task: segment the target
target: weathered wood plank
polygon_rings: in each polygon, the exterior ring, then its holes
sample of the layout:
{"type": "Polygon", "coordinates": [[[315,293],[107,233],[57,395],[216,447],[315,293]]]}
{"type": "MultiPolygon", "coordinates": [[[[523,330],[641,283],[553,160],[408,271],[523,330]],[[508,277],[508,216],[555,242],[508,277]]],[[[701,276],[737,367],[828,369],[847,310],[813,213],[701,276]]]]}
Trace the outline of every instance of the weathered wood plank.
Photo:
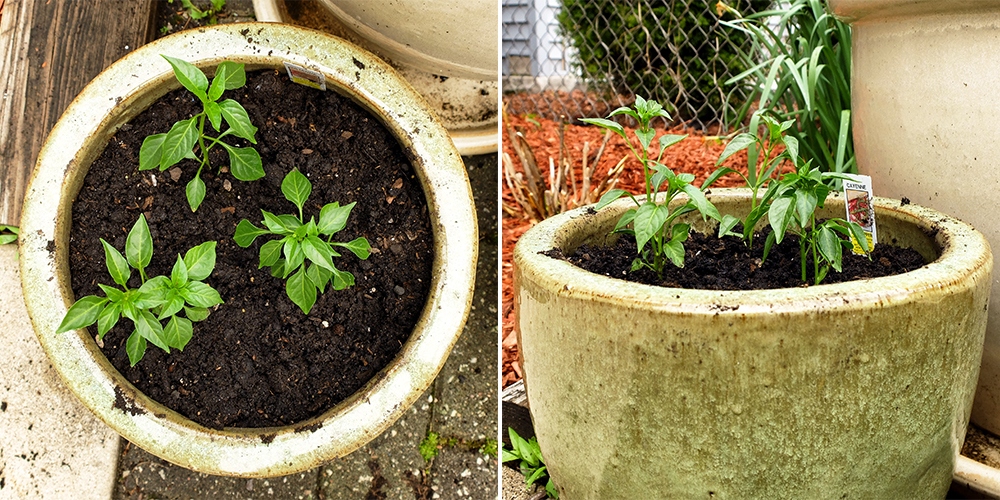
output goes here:
{"type": "Polygon", "coordinates": [[[155,0],[3,0],[0,15],[0,224],[17,224],[27,183],[41,147],[49,131],[69,104],[88,82],[110,64],[153,38],[153,17],[155,0]]]}

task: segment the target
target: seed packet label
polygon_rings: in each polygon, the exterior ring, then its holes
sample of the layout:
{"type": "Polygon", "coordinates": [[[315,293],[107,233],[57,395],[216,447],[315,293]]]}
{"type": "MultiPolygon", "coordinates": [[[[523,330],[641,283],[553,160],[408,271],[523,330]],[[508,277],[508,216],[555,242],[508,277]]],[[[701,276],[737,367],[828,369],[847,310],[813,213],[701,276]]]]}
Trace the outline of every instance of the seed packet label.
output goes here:
{"type": "MultiPolygon", "coordinates": [[[[873,190],[870,176],[850,174],[850,180],[843,180],[843,188],[846,201],[846,219],[859,225],[865,233],[870,250],[877,242],[877,233],[873,203],[873,190]]],[[[858,241],[852,235],[853,253],[858,254],[864,254],[863,249],[858,241]]]]}
{"type": "Polygon", "coordinates": [[[321,90],[326,90],[325,77],[322,73],[299,66],[288,62],[284,62],[285,67],[291,80],[296,83],[321,90]]]}

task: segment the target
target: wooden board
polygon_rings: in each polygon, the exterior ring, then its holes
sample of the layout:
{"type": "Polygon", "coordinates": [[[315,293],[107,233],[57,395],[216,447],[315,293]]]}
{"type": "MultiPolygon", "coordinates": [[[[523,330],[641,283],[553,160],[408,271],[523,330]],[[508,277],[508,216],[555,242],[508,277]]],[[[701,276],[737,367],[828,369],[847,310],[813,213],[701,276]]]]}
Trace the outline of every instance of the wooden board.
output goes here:
{"type": "Polygon", "coordinates": [[[153,38],[155,0],[0,0],[0,129],[0,224],[18,224],[27,183],[41,147],[49,131],[69,104],[91,79],[112,63],[153,38]]]}

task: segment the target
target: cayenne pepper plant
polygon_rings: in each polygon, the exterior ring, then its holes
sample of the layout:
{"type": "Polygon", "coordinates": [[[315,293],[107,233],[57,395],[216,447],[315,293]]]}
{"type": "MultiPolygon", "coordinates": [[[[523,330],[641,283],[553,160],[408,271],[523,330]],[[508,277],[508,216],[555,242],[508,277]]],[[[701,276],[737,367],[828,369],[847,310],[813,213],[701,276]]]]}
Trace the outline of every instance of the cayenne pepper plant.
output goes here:
{"type": "Polygon", "coordinates": [[[267,234],[282,236],[282,238],[266,242],[260,248],[258,269],[267,266],[271,267],[271,274],[286,279],[286,294],[307,315],[317,299],[317,292],[324,293],[327,284],[331,283],[336,291],[354,285],[354,276],[349,272],[338,270],[332,261],[332,257],[341,257],[334,247],[344,247],[361,259],[367,259],[370,254],[370,244],[363,236],[346,243],[332,241],[333,235],[343,229],[356,202],[343,206],[336,202],[324,205],[321,210],[318,223],[313,216],[308,222],[304,222],[302,208],[311,192],[312,186],[306,177],[294,168],[282,181],[281,189],[286,199],[296,205],[299,215],[275,215],[262,209],[264,229],[257,227],[244,218],[237,226],[234,239],[240,247],[248,247],[259,236],[267,234]]]}
{"type": "Polygon", "coordinates": [[[661,275],[668,261],[679,267],[684,267],[684,249],[683,242],[687,240],[690,228],[687,223],[673,223],[678,216],[697,210],[705,220],[709,217],[720,221],[719,212],[707,199],[703,192],[711,183],[706,181],[701,188],[692,185],[695,175],[687,173],[676,174],[668,167],[660,162],[666,149],[684,139],[687,135],[662,135],[659,139],[660,152],[654,159],[648,156],[648,148],[657,134],[650,124],[652,119],[659,116],[669,120],[669,115],[658,102],[637,96],[634,108],[621,107],[611,113],[607,119],[582,119],[581,121],[613,131],[623,138],[634,156],[643,166],[646,196],[642,203],[631,194],[621,189],[613,189],[603,195],[597,205],[598,210],[625,195],[629,196],[637,206],[625,212],[617,223],[615,231],[635,235],[639,256],[633,261],[632,271],[645,267],[661,275]],[[630,116],[640,124],[634,133],[641,146],[638,150],[633,146],[622,126],[609,118],[622,114],[630,116]],[[669,203],[683,193],[687,195],[688,202],[672,209],[669,203]],[[657,201],[657,194],[661,187],[665,188],[661,203],[657,201]]]}
{"type": "Polygon", "coordinates": [[[202,112],[190,118],[176,122],[168,132],[151,135],[145,138],[140,149],[140,170],[148,170],[158,167],[161,172],[186,158],[200,161],[195,177],[186,185],[186,196],[192,211],[196,211],[205,197],[206,185],[199,177],[203,169],[210,166],[208,153],[215,145],[220,145],[228,152],[231,172],[235,178],[244,181],[252,181],[264,176],[260,154],[252,147],[235,147],[221,140],[224,136],[233,135],[256,145],[255,136],[257,129],[251,122],[246,110],[236,100],[230,99],[217,102],[224,91],[243,87],[246,82],[244,64],[226,61],[219,64],[211,84],[205,74],[192,64],[180,59],[162,55],[170,64],[178,81],[201,101],[203,108],[202,112]],[[205,134],[206,120],[219,133],[215,138],[205,134]],[[223,122],[229,127],[222,132],[223,122]]]}
{"type": "Polygon", "coordinates": [[[781,242],[787,231],[799,236],[801,271],[801,281],[807,282],[807,262],[811,256],[813,264],[813,284],[820,284],[832,267],[838,272],[842,272],[842,255],[844,246],[850,249],[853,245],[851,236],[858,241],[866,255],[871,251],[864,230],[857,223],[838,218],[832,218],[817,222],[815,210],[822,206],[832,188],[824,182],[834,179],[851,180],[846,175],[830,172],[822,172],[810,162],[804,162],[796,158],[796,170],[782,176],[781,180],[772,182],[768,190],[776,193],[769,205],[768,212],[769,221],[773,230],[767,237],[761,262],[765,261],[772,244],[781,242]]]}
{"type": "Polygon", "coordinates": [[[202,281],[210,275],[216,265],[215,241],[205,242],[188,250],[183,258],[179,255],[169,278],[165,276],[146,277],[145,269],[151,261],[153,251],[152,240],[144,215],[140,215],[126,238],[125,256],[103,239],[107,268],[111,277],[122,289],[102,284],[97,285],[105,292],[106,297],[91,295],[80,298],[71,306],[55,333],[61,333],[86,327],[98,322],[98,341],[125,316],[132,321],[135,328],[126,341],[126,349],[131,365],[135,366],[144,356],[148,341],[169,353],[171,347],[182,350],[193,336],[193,323],[208,318],[210,308],[224,302],[218,292],[202,281]],[[127,284],[132,275],[132,267],[140,272],[141,286],[131,290],[127,284]],[[169,318],[166,327],[160,322],[169,318]],[[186,317],[177,316],[183,310],[186,317]]]}

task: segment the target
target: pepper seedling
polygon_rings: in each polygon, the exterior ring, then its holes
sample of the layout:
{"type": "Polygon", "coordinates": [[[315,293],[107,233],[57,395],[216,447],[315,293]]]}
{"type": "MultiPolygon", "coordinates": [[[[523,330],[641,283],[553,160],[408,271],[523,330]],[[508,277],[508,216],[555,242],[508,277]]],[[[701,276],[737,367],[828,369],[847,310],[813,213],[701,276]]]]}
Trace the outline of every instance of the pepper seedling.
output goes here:
{"type": "Polygon", "coordinates": [[[299,215],[276,215],[262,209],[264,228],[259,228],[245,219],[240,220],[233,237],[237,244],[246,249],[258,236],[270,234],[282,237],[265,243],[260,248],[258,269],[269,266],[272,275],[286,280],[286,294],[305,314],[309,313],[317,298],[317,291],[322,294],[330,282],[335,290],[341,290],[353,285],[356,281],[351,273],[337,269],[331,258],[341,256],[333,247],[344,247],[361,259],[367,259],[370,254],[370,245],[367,239],[360,237],[346,243],[332,241],[332,236],[343,229],[356,202],[343,206],[336,202],[324,205],[321,210],[318,223],[313,216],[308,222],[304,222],[302,208],[311,193],[312,186],[308,179],[295,168],[282,180],[281,189],[286,199],[296,205],[299,215]],[[325,242],[320,236],[326,236],[325,242]]]}
{"type": "Polygon", "coordinates": [[[107,297],[91,295],[80,298],[72,305],[55,332],[60,333],[89,326],[98,322],[98,341],[125,316],[134,323],[135,328],[126,341],[126,349],[131,365],[135,366],[144,356],[148,341],[169,353],[171,347],[182,350],[193,336],[193,323],[208,318],[210,308],[223,302],[218,292],[209,285],[202,282],[214,269],[216,260],[215,241],[205,242],[188,250],[182,259],[179,253],[169,278],[163,275],[147,278],[145,270],[152,258],[153,249],[151,236],[144,215],[140,215],[126,238],[125,256],[103,239],[100,240],[104,248],[107,268],[111,277],[122,289],[100,284],[107,297]],[[136,289],[130,289],[127,284],[132,275],[132,268],[138,270],[142,285],[136,289]],[[166,327],[160,322],[169,318],[166,327]],[[183,310],[186,317],[177,316],[183,310]]]}
{"type": "Polygon", "coordinates": [[[260,154],[252,147],[235,147],[221,140],[224,136],[233,135],[256,145],[255,134],[257,130],[243,106],[233,99],[227,99],[217,103],[224,91],[243,87],[247,81],[243,64],[227,61],[220,63],[210,85],[208,78],[200,69],[184,60],[162,55],[170,64],[178,81],[201,101],[203,108],[202,112],[190,118],[176,122],[167,133],[154,134],[145,138],[140,149],[140,161],[139,170],[148,170],[158,167],[161,172],[186,158],[199,161],[199,167],[193,179],[186,185],[186,195],[191,210],[195,212],[205,198],[206,187],[200,176],[203,169],[209,166],[209,152],[215,145],[220,145],[228,152],[231,172],[235,178],[244,181],[252,181],[264,176],[260,154]],[[205,134],[206,120],[220,134],[214,138],[205,134]],[[223,122],[229,127],[222,132],[223,122]],[[193,149],[198,145],[198,155],[193,149]]]}
{"type": "Polygon", "coordinates": [[[684,139],[687,135],[663,135],[659,137],[660,152],[655,159],[649,157],[647,151],[657,133],[651,126],[652,118],[659,117],[669,119],[669,115],[658,102],[637,96],[634,108],[621,107],[612,112],[607,118],[622,114],[632,117],[640,126],[633,131],[641,146],[638,151],[633,146],[622,125],[609,119],[581,119],[581,121],[613,131],[623,138],[634,156],[643,165],[646,197],[641,204],[632,194],[620,189],[613,189],[603,195],[596,206],[597,211],[626,194],[638,207],[627,210],[619,220],[615,228],[616,232],[635,234],[639,256],[633,261],[632,271],[645,267],[661,275],[668,260],[679,268],[684,266],[684,242],[688,239],[690,224],[673,222],[680,216],[696,210],[705,218],[720,219],[719,212],[707,199],[703,192],[711,183],[705,182],[700,189],[694,185],[695,175],[688,173],[676,174],[668,167],[660,162],[666,149],[684,139]],[[689,201],[671,209],[670,202],[681,194],[687,195],[689,201]],[[662,186],[664,196],[662,202],[657,203],[656,196],[662,186]]]}

